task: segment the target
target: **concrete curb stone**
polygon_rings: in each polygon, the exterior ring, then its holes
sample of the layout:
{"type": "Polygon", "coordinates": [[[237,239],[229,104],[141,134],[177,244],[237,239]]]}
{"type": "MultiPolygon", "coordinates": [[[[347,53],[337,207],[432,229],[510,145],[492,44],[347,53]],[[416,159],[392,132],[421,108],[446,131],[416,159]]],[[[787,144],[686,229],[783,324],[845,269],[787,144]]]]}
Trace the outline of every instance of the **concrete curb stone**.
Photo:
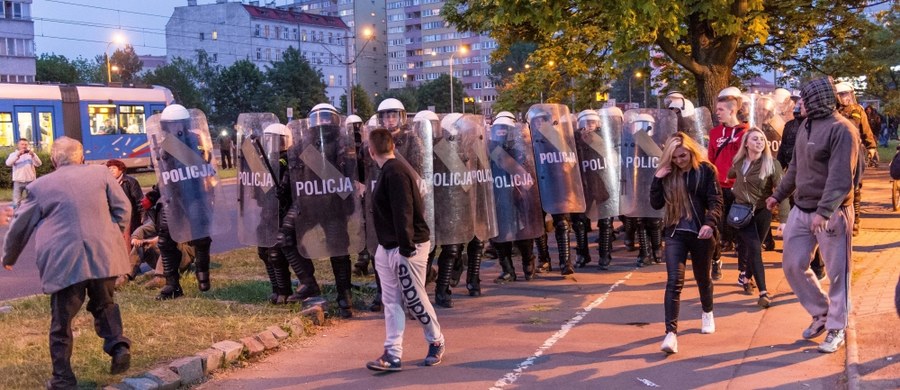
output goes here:
{"type": "Polygon", "coordinates": [[[267,330],[257,334],[256,339],[264,346],[266,350],[271,350],[279,346],[279,342],[271,331],[267,330]]]}
{"type": "Polygon", "coordinates": [[[229,340],[214,343],[211,347],[224,352],[224,365],[235,361],[239,358],[244,347],[241,343],[236,342],[229,340]]]}
{"type": "Polygon", "coordinates": [[[144,377],[137,377],[133,378],[125,378],[122,383],[129,389],[140,390],[155,390],[159,388],[158,384],[154,380],[144,377]]]}
{"type": "Polygon", "coordinates": [[[174,372],[180,377],[181,383],[186,385],[201,382],[204,377],[204,372],[202,359],[197,356],[191,356],[178,359],[168,364],[168,368],[174,372]]]}
{"type": "Polygon", "coordinates": [[[195,355],[201,358],[203,369],[203,375],[205,376],[221,368],[225,359],[225,355],[223,351],[215,348],[209,348],[199,352],[195,355]]]}
{"type": "Polygon", "coordinates": [[[244,346],[248,353],[248,356],[252,357],[256,356],[260,354],[266,350],[265,346],[258,340],[254,336],[250,336],[239,339],[244,346]]]}
{"type": "Polygon", "coordinates": [[[159,390],[177,390],[181,385],[181,379],[178,374],[177,374],[166,367],[159,367],[144,374],[144,377],[154,381],[157,385],[159,390]]]}

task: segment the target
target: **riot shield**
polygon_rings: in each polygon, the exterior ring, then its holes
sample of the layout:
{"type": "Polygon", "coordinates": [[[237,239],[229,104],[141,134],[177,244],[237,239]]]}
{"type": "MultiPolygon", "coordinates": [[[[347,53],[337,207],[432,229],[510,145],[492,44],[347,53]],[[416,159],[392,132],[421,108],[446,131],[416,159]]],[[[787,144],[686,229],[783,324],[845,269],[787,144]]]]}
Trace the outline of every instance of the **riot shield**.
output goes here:
{"type": "Polygon", "coordinates": [[[599,110],[599,121],[595,124],[590,121],[585,121],[576,135],[576,143],[586,206],[586,215],[592,220],[613,217],[619,215],[620,160],[618,147],[620,143],[623,125],[623,112],[618,108],[612,107],[599,110]]]}
{"type": "Polygon", "coordinates": [[[531,107],[527,114],[533,140],[533,149],[543,209],[549,214],[584,213],[586,208],[581,177],[578,167],[578,158],[576,149],[573,124],[567,106],[555,104],[538,104],[531,107]]]}
{"type": "Polygon", "coordinates": [[[674,113],[668,110],[652,109],[634,109],[625,112],[624,117],[625,128],[623,129],[620,149],[621,157],[621,189],[620,214],[631,217],[639,217],[662,218],[663,210],[654,210],[650,205],[649,197],[650,187],[662,154],[662,147],[667,139],[677,131],[677,119],[674,113]]]}
{"type": "Polygon", "coordinates": [[[709,131],[714,127],[710,111],[705,107],[699,107],[694,109],[693,114],[688,116],[678,116],[678,130],[687,134],[702,146],[702,155],[706,155],[709,142],[709,131]]]}
{"type": "Polygon", "coordinates": [[[767,144],[773,155],[777,155],[777,152],[780,146],[784,124],[781,120],[780,116],[776,115],[775,110],[775,101],[768,97],[759,97],[756,101],[756,106],[754,112],[756,127],[762,130],[767,139],[767,144]]]}
{"type": "Polygon", "coordinates": [[[485,141],[486,137],[485,121],[483,115],[465,114],[454,124],[459,128],[460,132],[469,134],[463,139],[473,144],[466,147],[472,149],[473,157],[470,167],[475,187],[475,203],[473,207],[475,213],[474,226],[475,237],[482,241],[495,237],[498,233],[495,204],[495,200],[493,192],[494,186],[491,168],[491,162],[485,141]]]}
{"type": "Polygon", "coordinates": [[[154,115],[147,121],[147,132],[158,183],[168,222],[169,233],[174,240],[181,243],[204,237],[211,237],[217,227],[222,228],[223,224],[216,223],[214,210],[217,198],[215,189],[218,183],[216,165],[212,154],[213,148],[205,115],[202,111],[196,109],[186,110],[180,106],[174,109],[170,106],[163,113],[154,115]]]}
{"type": "Polygon", "coordinates": [[[434,190],[434,201],[441,209],[435,213],[435,246],[466,243],[475,236],[474,229],[476,216],[474,207],[478,190],[473,175],[472,166],[475,158],[473,147],[475,142],[471,138],[478,132],[464,130],[456,124],[464,119],[462,114],[446,114],[441,121],[441,130],[435,132],[433,152],[434,156],[434,173],[431,180],[434,190]]]}
{"type": "Polygon", "coordinates": [[[373,219],[374,217],[374,203],[372,194],[377,183],[377,179],[380,175],[381,169],[370,155],[369,150],[368,134],[378,127],[377,123],[369,123],[363,127],[362,139],[358,158],[362,161],[362,170],[365,176],[361,181],[364,187],[364,227],[366,242],[365,246],[371,254],[375,253],[378,243],[373,219]]]}
{"type": "Polygon", "coordinates": [[[528,127],[523,124],[517,124],[505,118],[497,118],[491,128],[488,143],[488,152],[490,156],[494,187],[493,191],[498,229],[498,235],[492,240],[498,242],[507,242],[537,238],[545,232],[539,191],[536,180],[536,173],[532,151],[531,136],[528,127]]]}
{"type": "Polygon", "coordinates": [[[288,162],[293,186],[294,201],[298,203],[300,212],[295,222],[298,250],[301,255],[312,259],[356,254],[365,247],[365,232],[363,222],[362,191],[357,176],[357,157],[353,135],[338,123],[322,124],[311,126],[309,120],[295,120],[288,124],[295,142],[288,152],[288,162]]]}
{"type": "Polygon", "coordinates": [[[431,180],[434,172],[433,151],[433,140],[435,129],[440,126],[439,119],[433,112],[424,111],[417,114],[410,126],[410,131],[402,133],[395,137],[395,153],[396,157],[405,161],[413,168],[420,193],[423,199],[423,212],[425,220],[430,230],[430,241],[434,244],[435,236],[434,223],[435,215],[434,192],[431,180]]]}
{"type": "Polygon", "coordinates": [[[283,141],[271,136],[265,137],[262,131],[272,124],[279,123],[278,119],[273,113],[241,113],[238,117],[235,127],[239,147],[237,149],[238,185],[238,220],[237,229],[239,242],[245,245],[271,247],[275,245],[279,226],[279,201],[277,195],[277,181],[281,178],[278,161],[283,141]]]}

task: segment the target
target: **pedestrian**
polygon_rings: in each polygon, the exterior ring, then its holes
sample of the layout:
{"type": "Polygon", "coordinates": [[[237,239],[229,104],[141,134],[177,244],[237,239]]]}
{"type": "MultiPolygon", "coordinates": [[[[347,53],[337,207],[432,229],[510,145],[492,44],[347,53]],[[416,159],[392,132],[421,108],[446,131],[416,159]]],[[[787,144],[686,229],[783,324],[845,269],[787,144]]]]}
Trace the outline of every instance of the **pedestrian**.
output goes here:
{"type": "Polygon", "coordinates": [[[12,178],[13,184],[12,205],[15,209],[21,202],[27,185],[36,179],[36,172],[35,168],[41,166],[42,162],[38,156],[29,147],[29,140],[22,138],[18,142],[16,151],[10,153],[6,161],[6,165],[12,168],[12,178]]]}
{"type": "Polygon", "coordinates": [[[793,193],[796,205],[790,212],[784,232],[784,249],[782,265],[786,278],[802,306],[813,316],[812,323],[802,334],[804,339],[813,339],[827,330],[826,339],[818,346],[819,352],[834,353],[844,342],[849,309],[850,263],[852,256],[853,192],[858,176],[859,133],[851,121],[837,113],[835,90],[832,79],[828,77],[810,81],[801,88],[807,116],[797,135],[792,161],[783,179],[772,196],[765,201],[770,210],[793,193]],[[809,267],[813,252],[817,246],[826,265],[830,286],[827,294],[809,267]]]}
{"type": "Polygon", "coordinates": [[[408,164],[395,158],[393,140],[390,132],[382,127],[369,133],[369,154],[382,171],[372,194],[374,205],[374,220],[378,243],[375,255],[375,265],[381,280],[386,332],[385,351],[381,357],[367,363],[369,369],[379,371],[401,371],[402,346],[406,317],[403,304],[423,327],[428,345],[428,353],[424,362],[427,367],[441,363],[445,348],[444,337],[424,286],[426,274],[425,269],[430,246],[429,238],[430,232],[423,215],[423,201],[416,182],[414,172],[408,164]]]}
{"type": "MultiPolygon", "coordinates": [[[[840,82],[835,85],[835,89],[837,94],[837,99],[836,103],[838,112],[853,124],[861,143],[859,147],[859,153],[858,158],[861,165],[860,172],[864,172],[866,166],[869,161],[876,158],[877,154],[877,141],[870,127],[868,118],[865,111],[857,102],[854,89],[850,83],[846,82],[840,82]]],[[[863,185],[861,178],[855,182],[853,202],[854,215],[852,232],[853,236],[858,235],[861,222],[860,216],[861,208],[861,193],[863,185]]]]}
{"type": "MultiPolygon", "coordinates": [[[[782,178],[782,167],[772,156],[771,149],[767,147],[768,140],[762,130],[752,127],[742,138],[741,147],[727,176],[736,180],[732,189],[735,197],[735,204],[741,204],[752,208],[752,218],[748,224],[737,229],[738,255],[747,267],[748,274],[753,276],[756,281],[759,291],[758,305],[763,308],[768,308],[772,301],[768,293],[765,280],[765,272],[761,251],[762,243],[771,228],[772,213],[765,207],[765,199],[770,196],[782,178]]],[[[786,199],[780,203],[780,218],[786,218],[789,212],[788,201],[786,199]]],[[[752,287],[748,282],[744,287],[745,292],[752,293],[752,287]]]]}
{"type": "Polygon", "coordinates": [[[668,353],[675,353],[679,350],[676,336],[681,294],[684,283],[687,257],[691,258],[693,274],[699,290],[702,309],[701,320],[701,333],[710,334],[716,332],[713,311],[713,285],[710,274],[714,244],[713,235],[722,215],[723,202],[715,166],[703,157],[701,147],[685,133],[677,133],[666,141],[658,169],[650,188],[650,201],[653,208],[658,210],[664,208],[665,248],[664,256],[667,270],[667,280],[664,300],[666,336],[660,349],[668,353]]]}
{"type": "Polygon", "coordinates": [[[110,372],[115,375],[124,372],[130,367],[130,340],[124,336],[120,310],[114,299],[114,287],[116,276],[129,272],[129,264],[122,234],[128,225],[131,211],[129,202],[121,187],[104,167],[83,164],[84,159],[82,143],[67,137],[60,137],[51,148],[51,161],[56,170],[30,184],[27,196],[15,213],[8,231],[2,261],[6,270],[12,270],[32,235],[40,245],[36,245],[36,254],[43,291],[50,296],[51,319],[49,340],[52,365],[52,378],[47,383],[47,389],[67,389],[76,387],[77,383],[70,361],[73,349],[72,322],[85,301],[85,295],[89,298],[87,309],[93,315],[96,334],[104,339],[103,350],[112,357],[110,372]]]}
{"type": "Polygon", "coordinates": [[[230,169],[234,167],[233,162],[233,157],[232,152],[234,145],[234,141],[225,129],[218,138],[220,153],[222,169],[230,169]]]}
{"type": "MultiPolygon", "coordinates": [[[[141,223],[142,219],[142,208],[140,203],[144,195],[139,183],[135,178],[125,174],[126,166],[124,162],[116,159],[109,159],[105,165],[124,191],[131,207],[130,223],[125,232],[125,237],[127,248],[130,252],[131,241],[130,236],[141,223]]],[[[135,267],[128,273],[119,277],[116,282],[116,287],[120,287],[132,279],[140,273],[140,267],[135,267]]]]}

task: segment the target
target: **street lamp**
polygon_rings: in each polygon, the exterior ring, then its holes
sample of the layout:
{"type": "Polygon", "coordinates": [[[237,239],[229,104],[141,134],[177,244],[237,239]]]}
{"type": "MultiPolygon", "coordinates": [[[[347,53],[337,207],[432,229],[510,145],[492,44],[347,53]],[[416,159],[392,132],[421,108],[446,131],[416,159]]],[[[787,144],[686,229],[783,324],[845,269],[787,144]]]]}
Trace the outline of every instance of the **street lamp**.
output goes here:
{"type": "Polygon", "coordinates": [[[351,76],[351,66],[355,65],[358,58],[367,45],[372,39],[374,35],[371,29],[365,28],[362,33],[366,40],[364,45],[356,54],[352,61],[350,59],[350,46],[349,39],[355,39],[357,35],[349,36],[345,30],[344,42],[345,44],[346,66],[347,92],[347,115],[351,115],[354,113],[353,108],[353,84],[351,76]]]}
{"type": "Polygon", "coordinates": [[[106,63],[108,80],[108,84],[111,83],[111,76],[110,57],[109,50],[110,46],[114,43],[120,44],[124,44],[125,40],[122,35],[118,33],[114,35],[112,40],[108,44],[105,50],[106,58],[106,63]]]}
{"type": "MultiPolygon", "coordinates": [[[[453,83],[454,78],[453,71],[453,61],[455,52],[450,55],[450,112],[453,113],[454,111],[454,90],[453,86],[454,82],[453,83]]],[[[458,49],[460,54],[464,55],[468,50],[467,46],[461,44],[458,49]]]]}

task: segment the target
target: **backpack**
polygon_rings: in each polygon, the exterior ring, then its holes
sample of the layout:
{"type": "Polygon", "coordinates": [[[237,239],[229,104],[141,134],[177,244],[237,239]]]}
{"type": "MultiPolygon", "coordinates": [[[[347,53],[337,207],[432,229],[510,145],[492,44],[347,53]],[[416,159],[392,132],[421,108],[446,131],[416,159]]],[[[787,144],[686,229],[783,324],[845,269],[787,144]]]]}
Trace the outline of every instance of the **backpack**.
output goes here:
{"type": "Polygon", "coordinates": [[[900,180],[900,147],[898,147],[898,152],[894,156],[890,164],[890,175],[893,180],[900,180]]]}

